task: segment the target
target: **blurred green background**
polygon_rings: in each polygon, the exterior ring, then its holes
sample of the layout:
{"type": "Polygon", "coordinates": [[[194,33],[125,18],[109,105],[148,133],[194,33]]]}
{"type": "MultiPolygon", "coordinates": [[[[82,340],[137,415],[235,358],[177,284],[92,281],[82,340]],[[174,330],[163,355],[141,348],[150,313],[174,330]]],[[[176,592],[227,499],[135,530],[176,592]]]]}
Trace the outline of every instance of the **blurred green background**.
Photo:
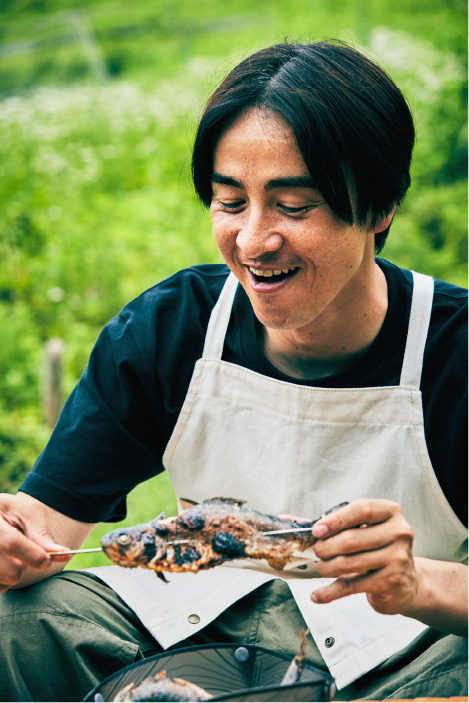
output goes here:
{"type": "MultiPolygon", "coordinates": [[[[417,126],[417,142],[412,171],[413,185],[394,222],[383,256],[401,265],[467,286],[467,6],[465,0],[272,0],[233,0],[228,4],[215,0],[136,0],[132,3],[106,0],[0,0],[0,489],[14,492],[51,432],[43,420],[40,401],[45,341],[55,337],[64,339],[63,394],[66,398],[81,375],[100,328],[132,297],[183,266],[221,260],[212,239],[208,214],[196,203],[189,179],[190,148],[197,120],[209,95],[230,68],[254,50],[289,37],[300,40],[334,38],[345,40],[377,60],[394,78],[410,102],[417,126]]],[[[126,524],[148,520],[162,509],[175,512],[174,496],[165,475],[132,492],[126,524]]],[[[92,555],[72,559],[72,568],[104,562],[104,557],[92,555]]],[[[92,547],[110,526],[101,526],[87,542],[92,547]]]]}

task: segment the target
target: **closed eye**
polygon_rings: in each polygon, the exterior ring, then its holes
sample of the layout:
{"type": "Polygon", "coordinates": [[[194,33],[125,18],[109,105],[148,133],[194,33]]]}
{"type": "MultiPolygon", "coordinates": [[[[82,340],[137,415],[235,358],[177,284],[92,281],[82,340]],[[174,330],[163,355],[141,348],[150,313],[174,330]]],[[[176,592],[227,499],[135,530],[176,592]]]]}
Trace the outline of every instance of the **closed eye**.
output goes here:
{"type": "Polygon", "coordinates": [[[298,208],[285,206],[279,203],[278,205],[279,209],[288,214],[296,214],[306,212],[314,206],[311,206],[311,205],[299,207],[298,208]]]}
{"type": "Polygon", "coordinates": [[[218,200],[219,204],[225,209],[229,211],[238,209],[244,205],[244,201],[239,201],[227,203],[220,200],[218,200]]]}
{"type": "MultiPolygon", "coordinates": [[[[306,212],[314,206],[311,205],[299,207],[291,207],[278,203],[278,208],[282,211],[288,214],[296,214],[306,212]]],[[[225,209],[229,211],[234,211],[242,207],[245,203],[245,201],[228,202],[229,203],[218,200],[219,204],[225,209]]]]}

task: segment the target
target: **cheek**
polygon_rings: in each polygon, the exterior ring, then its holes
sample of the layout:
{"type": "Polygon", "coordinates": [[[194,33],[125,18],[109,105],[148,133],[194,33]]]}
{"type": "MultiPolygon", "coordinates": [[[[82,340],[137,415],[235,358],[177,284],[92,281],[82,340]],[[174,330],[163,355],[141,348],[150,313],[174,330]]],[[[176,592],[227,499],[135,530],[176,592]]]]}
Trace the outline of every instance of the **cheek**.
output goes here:
{"type": "Polygon", "coordinates": [[[311,250],[313,257],[318,264],[321,260],[324,266],[333,267],[339,271],[345,268],[354,268],[361,263],[366,247],[366,237],[362,232],[346,227],[338,227],[330,226],[322,229],[320,236],[315,238],[311,245],[311,250]]]}
{"type": "Polygon", "coordinates": [[[212,218],[212,229],[215,241],[218,247],[223,255],[228,254],[236,244],[236,232],[233,227],[232,223],[228,223],[221,218],[212,218]]]}

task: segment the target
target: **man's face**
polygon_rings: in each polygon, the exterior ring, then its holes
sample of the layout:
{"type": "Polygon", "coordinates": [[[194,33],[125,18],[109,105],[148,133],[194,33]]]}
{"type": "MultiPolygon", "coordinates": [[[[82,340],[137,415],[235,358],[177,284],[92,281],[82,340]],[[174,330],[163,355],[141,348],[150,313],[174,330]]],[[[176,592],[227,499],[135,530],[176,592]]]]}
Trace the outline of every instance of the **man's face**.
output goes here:
{"type": "Polygon", "coordinates": [[[276,114],[252,108],[240,116],[220,138],[214,154],[213,193],[210,209],[215,240],[228,266],[236,275],[247,294],[259,321],[268,328],[283,330],[308,330],[319,316],[329,315],[336,316],[344,302],[363,291],[363,276],[369,275],[374,259],[374,236],[370,228],[349,225],[335,216],[313,182],[289,127],[276,114]]]}

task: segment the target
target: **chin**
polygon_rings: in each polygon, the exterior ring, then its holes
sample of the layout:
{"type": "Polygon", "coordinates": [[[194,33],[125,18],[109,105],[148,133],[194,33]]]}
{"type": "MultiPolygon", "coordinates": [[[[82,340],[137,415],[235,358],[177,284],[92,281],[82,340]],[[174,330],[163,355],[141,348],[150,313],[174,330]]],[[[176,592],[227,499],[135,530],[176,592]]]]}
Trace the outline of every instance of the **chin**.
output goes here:
{"type": "Polygon", "coordinates": [[[302,325],[297,323],[293,320],[283,313],[270,314],[259,311],[253,306],[254,312],[257,319],[264,327],[277,330],[285,330],[294,329],[302,325]]]}

